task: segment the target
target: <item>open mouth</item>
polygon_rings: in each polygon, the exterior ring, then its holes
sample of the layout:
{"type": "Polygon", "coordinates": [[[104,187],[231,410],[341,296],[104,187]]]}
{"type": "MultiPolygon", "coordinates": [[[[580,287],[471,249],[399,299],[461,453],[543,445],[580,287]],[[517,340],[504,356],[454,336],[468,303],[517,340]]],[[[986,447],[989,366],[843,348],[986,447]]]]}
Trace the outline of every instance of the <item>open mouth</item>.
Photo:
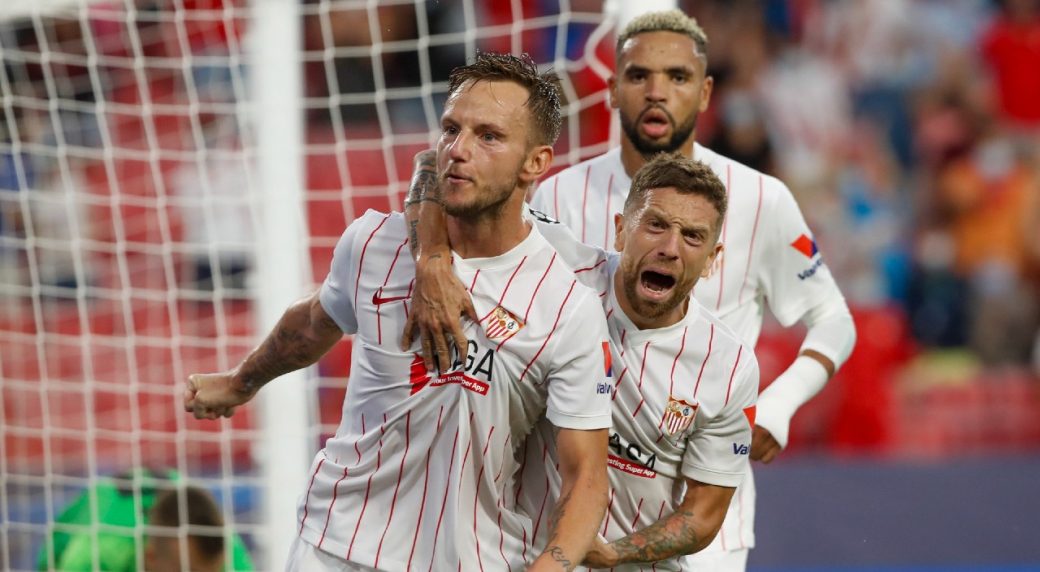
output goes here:
{"type": "Polygon", "coordinates": [[[670,291],[676,285],[676,280],[673,276],[655,271],[647,270],[641,273],[640,278],[640,282],[644,289],[652,294],[664,294],[670,291]]]}
{"type": "Polygon", "coordinates": [[[662,111],[655,108],[645,111],[641,119],[641,124],[644,132],[652,137],[659,137],[666,134],[671,125],[668,116],[662,111]]]}

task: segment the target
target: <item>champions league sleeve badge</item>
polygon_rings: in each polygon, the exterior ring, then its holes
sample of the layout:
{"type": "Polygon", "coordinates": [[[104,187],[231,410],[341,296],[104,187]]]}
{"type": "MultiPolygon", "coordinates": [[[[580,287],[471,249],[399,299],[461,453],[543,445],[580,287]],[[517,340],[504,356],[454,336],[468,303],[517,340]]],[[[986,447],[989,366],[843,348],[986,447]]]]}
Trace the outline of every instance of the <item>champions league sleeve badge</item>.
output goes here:
{"type": "Polygon", "coordinates": [[[697,411],[698,403],[690,403],[684,400],[670,396],[664,411],[661,425],[662,429],[669,437],[673,437],[678,434],[686,430],[693,422],[697,411]]]}

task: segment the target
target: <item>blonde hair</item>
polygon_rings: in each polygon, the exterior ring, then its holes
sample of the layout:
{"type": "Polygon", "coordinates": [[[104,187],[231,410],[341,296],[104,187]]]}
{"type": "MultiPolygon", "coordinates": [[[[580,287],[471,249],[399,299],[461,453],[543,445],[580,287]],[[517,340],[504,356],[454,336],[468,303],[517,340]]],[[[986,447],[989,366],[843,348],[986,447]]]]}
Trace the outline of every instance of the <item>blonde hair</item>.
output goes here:
{"type": "Polygon", "coordinates": [[[677,33],[689,37],[694,41],[699,56],[706,61],[707,57],[708,38],[703,30],[694,18],[688,16],[678,9],[665,11],[649,12],[641,15],[632,20],[622,31],[618,37],[616,47],[616,55],[620,56],[624,44],[633,37],[644,33],[664,31],[677,33]]]}

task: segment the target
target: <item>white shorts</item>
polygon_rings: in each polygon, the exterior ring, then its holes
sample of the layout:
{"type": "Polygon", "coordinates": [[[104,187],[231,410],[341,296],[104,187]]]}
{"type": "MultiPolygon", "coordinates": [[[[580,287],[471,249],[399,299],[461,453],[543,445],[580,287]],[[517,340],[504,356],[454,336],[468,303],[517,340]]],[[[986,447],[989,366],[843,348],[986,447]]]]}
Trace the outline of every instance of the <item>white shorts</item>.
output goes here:
{"type": "Polygon", "coordinates": [[[349,562],[332,554],[319,549],[308,542],[297,536],[291,548],[288,560],[285,567],[285,572],[377,572],[375,568],[349,562]]]}
{"type": "Polygon", "coordinates": [[[699,552],[688,557],[684,560],[684,564],[694,564],[694,569],[698,572],[744,572],[746,568],[749,550],[745,549],[728,551],[699,552]]]}

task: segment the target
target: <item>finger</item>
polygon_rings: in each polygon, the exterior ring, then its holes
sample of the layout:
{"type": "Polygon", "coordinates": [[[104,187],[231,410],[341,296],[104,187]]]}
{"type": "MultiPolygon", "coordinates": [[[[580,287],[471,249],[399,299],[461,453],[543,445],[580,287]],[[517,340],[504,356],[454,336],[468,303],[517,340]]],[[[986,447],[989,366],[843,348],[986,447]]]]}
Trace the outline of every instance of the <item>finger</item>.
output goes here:
{"type": "Polygon", "coordinates": [[[407,351],[407,348],[410,347],[415,335],[415,329],[414,310],[407,317],[400,342],[401,351],[407,351]]]}
{"type": "Polygon", "coordinates": [[[769,447],[766,451],[762,456],[761,461],[762,463],[767,464],[771,463],[777,456],[779,451],[779,447],[769,447]]]}
{"type": "Polygon", "coordinates": [[[423,328],[420,332],[421,343],[422,347],[422,356],[426,370],[431,372],[434,368],[434,363],[431,337],[428,331],[423,328]]]}
{"type": "Polygon", "coordinates": [[[457,350],[458,355],[461,362],[465,363],[468,355],[469,346],[468,341],[462,329],[456,326],[453,330],[452,334],[453,342],[457,350]]]}
{"type": "Polygon", "coordinates": [[[450,358],[449,343],[443,335],[433,335],[436,351],[437,363],[441,373],[449,371],[451,365],[449,359],[450,358]]]}

